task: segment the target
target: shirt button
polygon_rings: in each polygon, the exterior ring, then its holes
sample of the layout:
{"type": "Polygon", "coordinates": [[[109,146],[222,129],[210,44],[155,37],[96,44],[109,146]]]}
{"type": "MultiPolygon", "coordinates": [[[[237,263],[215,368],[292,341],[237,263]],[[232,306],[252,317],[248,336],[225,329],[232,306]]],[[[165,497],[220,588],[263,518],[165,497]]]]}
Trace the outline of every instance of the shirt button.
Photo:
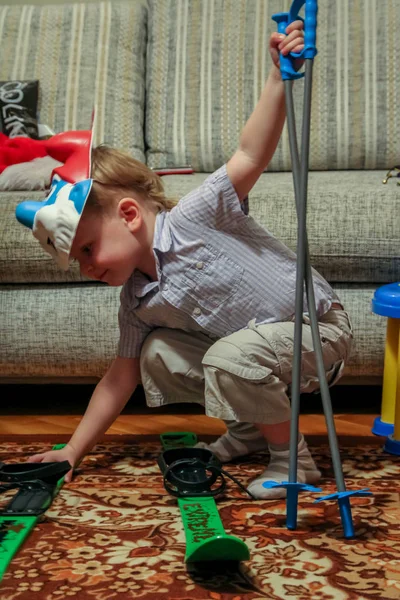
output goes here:
{"type": "Polygon", "coordinates": [[[196,263],[196,268],[198,269],[202,269],[204,265],[205,264],[201,261],[200,261],[196,263]]]}
{"type": "Polygon", "coordinates": [[[201,309],[198,307],[196,307],[193,312],[193,314],[198,315],[202,314],[201,313],[201,309]]]}

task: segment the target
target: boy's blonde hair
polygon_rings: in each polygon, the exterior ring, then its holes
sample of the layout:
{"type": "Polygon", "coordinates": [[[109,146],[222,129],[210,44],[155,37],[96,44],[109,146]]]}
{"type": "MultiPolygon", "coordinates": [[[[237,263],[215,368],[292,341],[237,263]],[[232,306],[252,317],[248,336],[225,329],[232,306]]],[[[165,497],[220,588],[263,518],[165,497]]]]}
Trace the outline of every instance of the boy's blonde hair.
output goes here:
{"type": "Polygon", "coordinates": [[[112,206],[125,195],[133,193],[153,205],[157,213],[165,210],[170,211],[177,202],[165,196],[164,188],[160,177],[147,166],[124,152],[102,144],[92,150],[92,163],[91,176],[93,180],[93,186],[84,208],[106,210],[112,206]]]}

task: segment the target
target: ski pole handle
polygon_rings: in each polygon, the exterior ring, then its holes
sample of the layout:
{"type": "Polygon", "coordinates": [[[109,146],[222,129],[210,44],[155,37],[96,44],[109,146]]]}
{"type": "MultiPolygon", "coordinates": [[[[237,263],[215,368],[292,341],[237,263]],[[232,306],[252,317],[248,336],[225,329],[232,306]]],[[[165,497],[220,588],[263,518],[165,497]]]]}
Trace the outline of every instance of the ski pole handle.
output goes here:
{"type": "Polygon", "coordinates": [[[317,11],[317,0],[294,0],[288,13],[277,13],[271,17],[277,24],[279,33],[285,34],[287,26],[294,21],[299,19],[304,22],[304,47],[301,53],[290,53],[286,56],[280,55],[280,67],[281,75],[283,80],[292,80],[301,78],[305,75],[296,71],[294,67],[294,60],[298,58],[308,58],[313,59],[317,52],[316,45],[317,11]],[[303,20],[298,14],[304,4],[305,6],[305,19],[303,20]]]}
{"type": "MultiPolygon", "coordinates": [[[[295,59],[290,55],[292,54],[284,55],[280,54],[279,61],[281,76],[283,81],[287,80],[291,80],[298,79],[305,75],[302,73],[298,73],[295,69],[293,64],[295,59]]],[[[272,16],[272,18],[277,24],[278,28],[278,32],[282,34],[286,34],[286,29],[289,23],[288,16],[289,18],[289,13],[278,13],[272,16]]]]}
{"type": "Polygon", "coordinates": [[[305,5],[304,30],[304,48],[301,53],[297,54],[290,53],[294,57],[308,58],[310,59],[314,58],[317,53],[316,44],[317,17],[318,7],[317,0],[293,0],[293,1],[288,14],[288,24],[291,23],[299,18],[298,12],[299,13],[303,5],[305,5]]]}

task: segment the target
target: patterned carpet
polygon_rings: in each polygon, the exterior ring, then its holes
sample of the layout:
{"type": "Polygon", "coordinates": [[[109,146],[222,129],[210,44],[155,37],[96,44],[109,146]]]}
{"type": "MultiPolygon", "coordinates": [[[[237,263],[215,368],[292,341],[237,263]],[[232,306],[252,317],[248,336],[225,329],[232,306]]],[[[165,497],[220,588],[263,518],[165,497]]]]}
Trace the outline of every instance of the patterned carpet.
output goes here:
{"type": "MultiPolygon", "coordinates": [[[[0,587],[0,600],[111,600],[115,599],[228,600],[254,599],[289,600],[356,600],[400,598],[400,459],[384,452],[380,443],[340,449],[348,489],[370,488],[374,497],[353,499],[353,517],[357,535],[354,540],[344,540],[336,502],[314,504],[312,495],[303,494],[300,499],[298,530],[289,532],[285,527],[285,504],[280,501],[252,501],[246,498],[234,484],[229,483],[225,498],[218,501],[220,515],[226,531],[244,540],[251,551],[251,560],[240,564],[210,564],[188,565],[183,562],[185,546],[182,524],[176,501],[165,493],[156,460],[161,448],[157,441],[140,441],[136,438],[129,441],[119,439],[96,447],[96,452],[86,457],[73,482],[63,488],[46,514],[12,562],[0,587]]],[[[20,443],[13,441],[0,443],[0,462],[24,461],[26,457],[50,447],[42,441],[20,443]]],[[[260,453],[244,461],[226,466],[228,471],[245,483],[260,472],[268,457],[260,453]]],[[[328,447],[320,444],[312,450],[323,473],[322,488],[326,494],[336,492],[328,447]]]]}

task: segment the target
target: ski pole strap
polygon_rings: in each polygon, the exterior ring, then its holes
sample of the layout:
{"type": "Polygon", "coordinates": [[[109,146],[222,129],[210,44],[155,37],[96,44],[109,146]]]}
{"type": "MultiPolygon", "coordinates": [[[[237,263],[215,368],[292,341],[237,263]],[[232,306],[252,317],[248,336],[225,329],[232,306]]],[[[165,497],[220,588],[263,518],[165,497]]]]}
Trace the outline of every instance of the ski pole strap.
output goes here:
{"type": "MultiPolygon", "coordinates": [[[[18,489],[17,493],[0,512],[0,581],[14,555],[35,526],[41,516],[48,508],[64,482],[64,477],[71,467],[67,460],[59,463],[40,463],[8,464],[0,463],[0,493],[13,489],[18,489]]],[[[53,450],[61,449],[65,444],[54,445],[53,450]]]]}
{"type": "Polygon", "coordinates": [[[302,20],[304,23],[304,47],[301,53],[290,53],[286,56],[280,55],[280,67],[281,75],[283,80],[294,80],[303,77],[304,73],[298,73],[294,67],[294,60],[300,58],[309,59],[313,59],[317,53],[316,42],[317,16],[317,0],[294,0],[288,13],[277,13],[271,17],[277,24],[279,33],[285,34],[287,26],[295,20],[302,20]],[[303,19],[298,15],[303,5],[305,5],[305,18],[303,19]]]}

